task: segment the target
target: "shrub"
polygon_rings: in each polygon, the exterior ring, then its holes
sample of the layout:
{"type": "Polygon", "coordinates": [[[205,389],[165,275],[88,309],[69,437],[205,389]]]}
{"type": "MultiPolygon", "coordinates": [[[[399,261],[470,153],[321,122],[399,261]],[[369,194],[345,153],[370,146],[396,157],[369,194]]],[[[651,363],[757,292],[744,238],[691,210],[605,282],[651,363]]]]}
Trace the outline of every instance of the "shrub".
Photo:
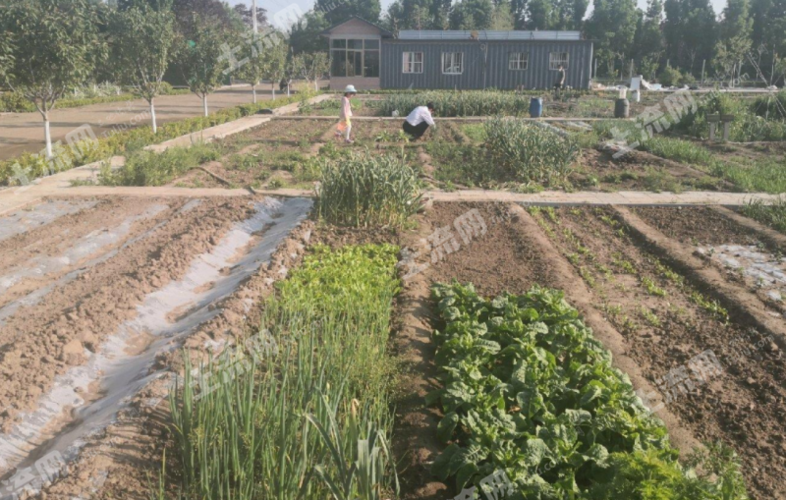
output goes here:
{"type": "Polygon", "coordinates": [[[679,86],[690,83],[695,82],[695,78],[688,74],[683,74],[679,69],[671,67],[667,67],[658,75],[658,79],[662,85],[667,87],[672,86],[679,86]]]}
{"type": "Polygon", "coordinates": [[[534,125],[518,119],[497,117],[485,122],[486,140],[486,147],[492,168],[502,169],[505,175],[520,182],[548,183],[566,179],[579,152],[579,147],[576,139],[570,136],[563,136],[552,130],[534,125]]]}
{"type": "Polygon", "coordinates": [[[316,187],[316,203],[318,215],[333,224],[361,227],[380,225],[402,226],[408,218],[419,209],[420,195],[416,172],[406,163],[405,157],[390,154],[378,155],[366,152],[352,154],[340,160],[324,159],[321,168],[320,184],[316,187]]]}

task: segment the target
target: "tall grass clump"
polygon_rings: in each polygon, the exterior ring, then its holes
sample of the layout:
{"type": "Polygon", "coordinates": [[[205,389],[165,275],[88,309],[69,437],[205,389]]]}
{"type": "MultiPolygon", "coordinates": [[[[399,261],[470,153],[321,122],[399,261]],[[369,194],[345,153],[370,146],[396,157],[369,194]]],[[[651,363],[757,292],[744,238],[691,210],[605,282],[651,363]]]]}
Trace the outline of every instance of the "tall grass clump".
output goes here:
{"type": "Polygon", "coordinates": [[[124,165],[118,169],[112,170],[106,164],[102,169],[98,179],[100,184],[112,186],[160,186],[166,184],[185,173],[189,170],[205,162],[217,160],[220,156],[219,147],[213,144],[197,144],[190,147],[183,147],[171,148],[160,154],[149,151],[139,151],[128,157],[124,165]]]}
{"type": "Polygon", "coordinates": [[[336,159],[324,158],[321,168],[320,182],[316,189],[316,202],[317,212],[321,218],[333,224],[359,227],[382,226],[400,226],[419,209],[421,196],[416,172],[407,164],[405,156],[393,154],[378,155],[367,152],[355,153],[336,159]]]}
{"type": "Polygon", "coordinates": [[[709,133],[709,125],[707,121],[707,115],[714,114],[723,114],[734,115],[735,118],[730,127],[730,140],[738,142],[761,141],[779,141],[786,140],[786,122],[777,120],[773,115],[770,120],[756,114],[756,104],[751,104],[737,97],[724,93],[715,92],[697,100],[697,109],[695,113],[690,113],[675,123],[674,128],[700,138],[707,138],[709,133]]]}
{"type": "Polygon", "coordinates": [[[743,214],[759,222],[767,225],[781,232],[786,233],[786,197],[782,196],[771,204],[765,204],[759,200],[753,201],[745,205],[741,210],[743,214]]]}
{"type": "Polygon", "coordinates": [[[414,94],[397,94],[387,95],[380,101],[374,104],[378,109],[381,115],[389,116],[397,111],[404,116],[417,106],[423,106],[430,102],[435,105],[435,115],[446,117],[482,116],[503,115],[528,115],[531,96],[514,93],[487,90],[489,91],[430,91],[414,94]]]}
{"type": "Polygon", "coordinates": [[[485,122],[486,140],[485,146],[488,152],[489,168],[500,169],[504,175],[521,182],[551,183],[566,179],[570,173],[580,150],[577,140],[571,136],[563,136],[552,130],[534,125],[514,118],[497,117],[485,122]]]}
{"type": "Polygon", "coordinates": [[[266,303],[260,329],[264,341],[244,342],[252,347],[204,365],[193,373],[187,361],[183,384],[170,396],[176,456],[182,481],[180,492],[183,497],[196,500],[306,499],[317,498],[340,500],[379,500],[396,496],[397,478],[389,446],[392,428],[390,396],[395,368],[386,350],[391,324],[392,301],[400,288],[395,269],[398,249],[389,245],[348,246],[336,251],[320,246],[277,289],[277,295],[266,303]]]}

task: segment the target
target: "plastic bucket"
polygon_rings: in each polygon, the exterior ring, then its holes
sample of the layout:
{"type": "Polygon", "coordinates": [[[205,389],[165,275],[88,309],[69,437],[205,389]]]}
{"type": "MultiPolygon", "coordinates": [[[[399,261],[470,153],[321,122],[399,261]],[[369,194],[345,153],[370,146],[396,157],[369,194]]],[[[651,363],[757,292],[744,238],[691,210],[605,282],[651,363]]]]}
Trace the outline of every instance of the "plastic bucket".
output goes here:
{"type": "Polygon", "coordinates": [[[532,118],[538,118],[542,116],[543,108],[543,102],[542,98],[532,98],[530,102],[529,112],[532,118]]]}

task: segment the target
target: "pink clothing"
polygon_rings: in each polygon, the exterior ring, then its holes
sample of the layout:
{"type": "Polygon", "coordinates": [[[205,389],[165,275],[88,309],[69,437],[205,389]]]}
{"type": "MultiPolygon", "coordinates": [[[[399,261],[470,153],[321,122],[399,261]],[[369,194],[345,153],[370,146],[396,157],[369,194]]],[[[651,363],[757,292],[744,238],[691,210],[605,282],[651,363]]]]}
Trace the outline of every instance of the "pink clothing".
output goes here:
{"type": "Polygon", "coordinates": [[[340,116],[340,120],[346,120],[354,115],[352,113],[350,99],[343,95],[342,99],[340,116]]]}

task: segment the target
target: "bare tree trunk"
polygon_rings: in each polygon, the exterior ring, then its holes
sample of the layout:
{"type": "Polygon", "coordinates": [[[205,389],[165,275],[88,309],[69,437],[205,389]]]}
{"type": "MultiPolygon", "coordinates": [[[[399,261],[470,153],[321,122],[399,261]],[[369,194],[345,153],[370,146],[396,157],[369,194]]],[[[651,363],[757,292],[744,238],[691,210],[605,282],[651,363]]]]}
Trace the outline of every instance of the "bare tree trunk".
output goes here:
{"type": "Polygon", "coordinates": [[[47,159],[52,159],[53,157],[52,141],[51,137],[50,124],[48,113],[48,111],[44,111],[43,114],[45,132],[46,154],[47,159]]]}
{"type": "Polygon", "coordinates": [[[152,97],[149,102],[151,118],[152,128],[154,134],[157,134],[157,123],[155,109],[154,100],[152,97]]]}
{"type": "Polygon", "coordinates": [[[203,106],[204,116],[207,117],[209,116],[208,104],[207,99],[207,93],[203,94],[203,106]]]}
{"type": "Polygon", "coordinates": [[[275,82],[273,82],[271,83],[272,93],[272,98],[275,99],[276,97],[275,82]]]}
{"type": "Polygon", "coordinates": [[[252,84],[252,89],[253,103],[256,104],[257,102],[257,98],[256,87],[256,83],[252,84]]]}

